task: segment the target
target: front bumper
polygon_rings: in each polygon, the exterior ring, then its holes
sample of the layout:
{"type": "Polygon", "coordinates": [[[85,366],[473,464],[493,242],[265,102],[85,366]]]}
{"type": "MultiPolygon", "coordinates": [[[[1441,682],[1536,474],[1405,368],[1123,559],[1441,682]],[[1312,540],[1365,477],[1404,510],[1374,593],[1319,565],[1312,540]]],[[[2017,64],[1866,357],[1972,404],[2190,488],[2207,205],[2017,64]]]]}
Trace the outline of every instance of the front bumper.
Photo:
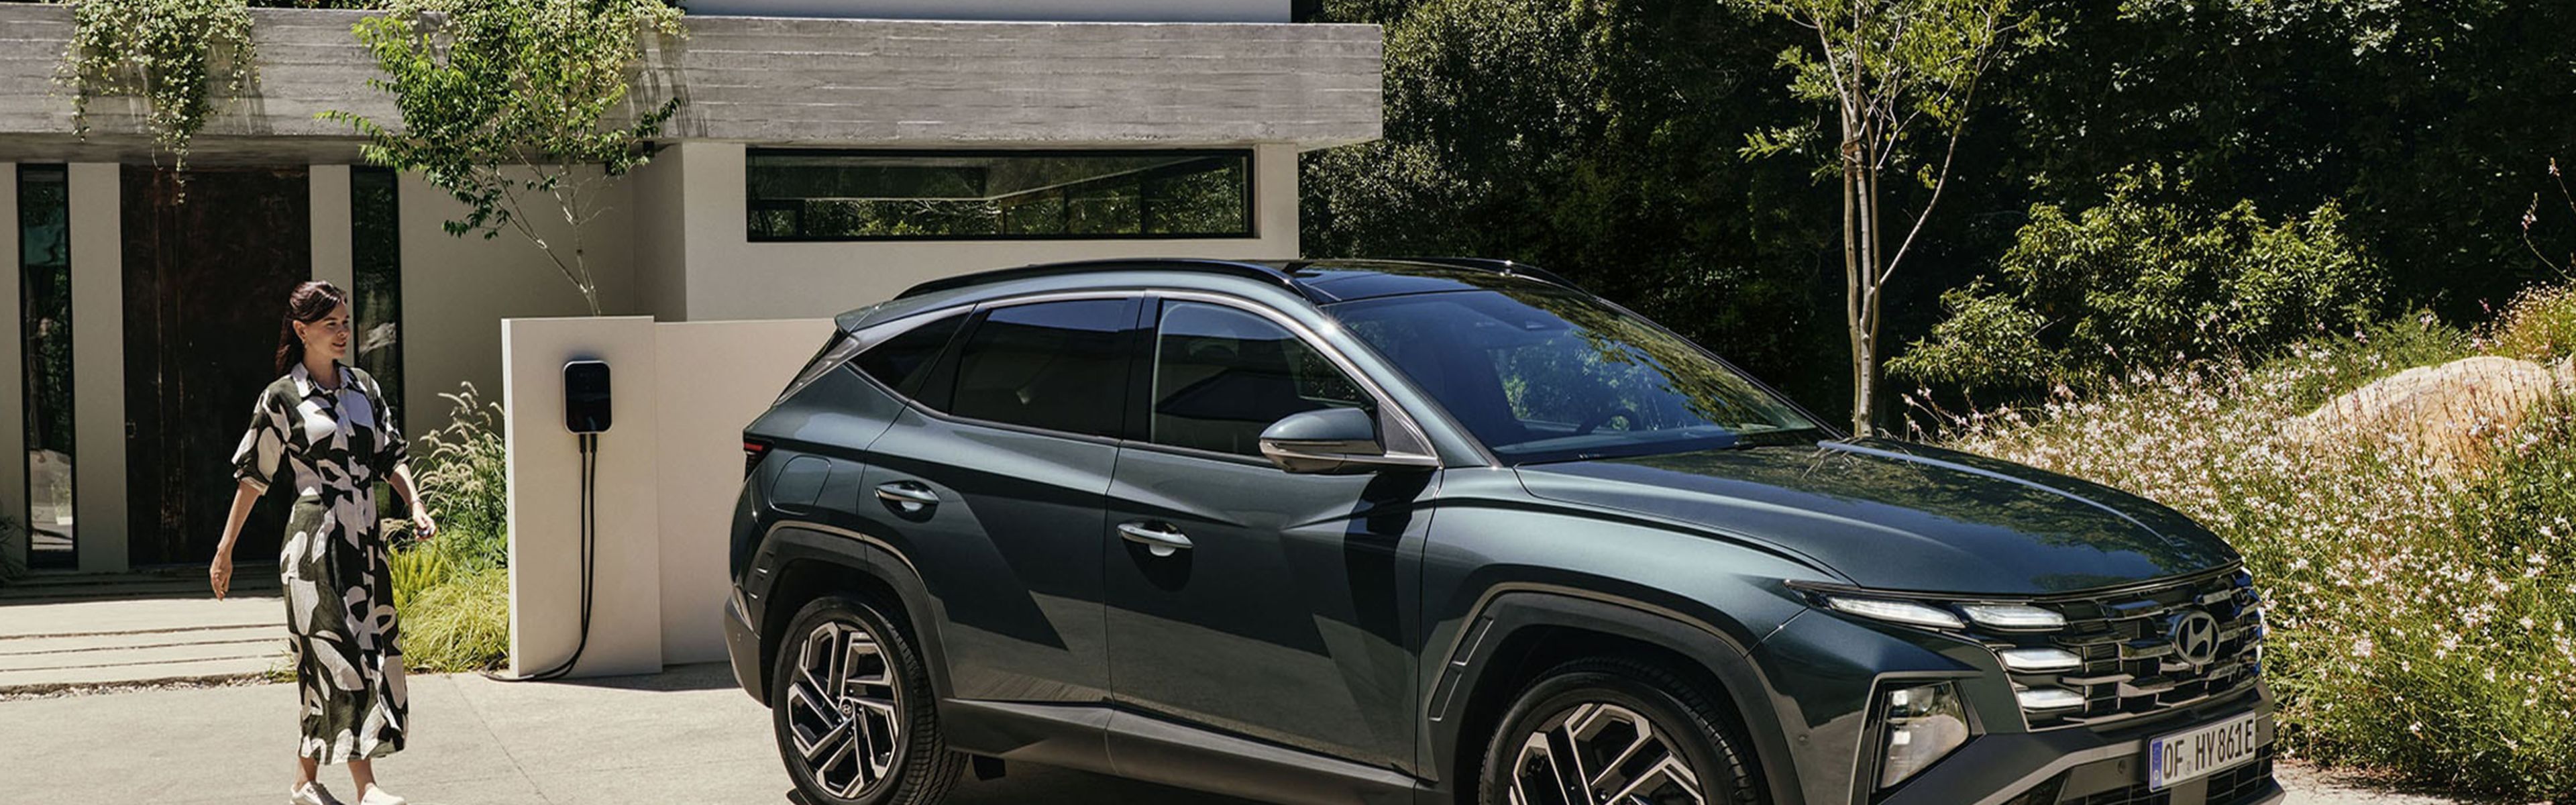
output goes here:
{"type": "Polygon", "coordinates": [[[2027,733],[1988,734],[1974,739],[1884,799],[1877,805],[1917,805],[1973,803],[1982,805],[2057,805],[2064,802],[2091,805],[2261,805],[2286,799],[2271,772],[2275,731],[2268,701],[2260,694],[2178,717],[2158,718],[2150,725],[2105,732],[2076,728],[2027,733]],[[2248,713],[2261,713],[2257,735],[2266,748],[2257,759],[2155,792],[2148,791],[2144,766],[2145,743],[2151,738],[2248,713]]]}

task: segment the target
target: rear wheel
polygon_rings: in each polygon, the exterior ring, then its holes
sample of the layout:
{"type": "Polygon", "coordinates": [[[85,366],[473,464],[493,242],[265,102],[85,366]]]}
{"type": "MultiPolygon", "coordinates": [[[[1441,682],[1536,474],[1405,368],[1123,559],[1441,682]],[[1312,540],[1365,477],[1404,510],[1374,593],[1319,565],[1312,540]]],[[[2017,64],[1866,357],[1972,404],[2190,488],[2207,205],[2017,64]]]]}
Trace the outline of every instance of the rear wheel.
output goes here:
{"type": "Polygon", "coordinates": [[[963,755],[948,750],[939,732],[926,668],[906,636],[886,616],[860,600],[826,596],[809,603],[791,620],[778,654],[771,692],[775,731],[782,758],[799,792],[816,805],[932,805],[942,800],[966,761],[963,755]]]}
{"type": "Polygon", "coordinates": [[[1483,805],[1750,805],[1764,801],[1741,732],[1705,686],[1661,666],[1622,659],[1587,659],[1567,663],[1543,673],[1517,697],[1485,749],[1478,798],[1483,805]]]}

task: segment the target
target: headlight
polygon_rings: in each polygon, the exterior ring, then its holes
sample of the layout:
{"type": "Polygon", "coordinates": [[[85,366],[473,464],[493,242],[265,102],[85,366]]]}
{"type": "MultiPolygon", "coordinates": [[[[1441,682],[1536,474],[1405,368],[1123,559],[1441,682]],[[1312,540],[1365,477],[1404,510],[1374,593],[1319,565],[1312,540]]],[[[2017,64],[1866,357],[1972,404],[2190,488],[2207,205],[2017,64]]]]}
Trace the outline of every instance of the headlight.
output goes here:
{"type": "Polygon", "coordinates": [[[2058,629],[2067,625],[2064,616],[2056,611],[2035,606],[2011,604],[1968,604],[1960,607],[1970,618],[1981,625],[1999,629],[2020,630],[2058,629]]]}
{"type": "Polygon", "coordinates": [[[1885,749],[1879,784],[1881,788],[1894,786],[1929,767],[1963,744],[1969,736],[1964,706],[1951,683],[1944,682],[1894,690],[1885,694],[1883,709],[1886,727],[1885,749]]]}
{"type": "Polygon", "coordinates": [[[1826,597],[1827,604],[1835,610],[1877,619],[1919,626],[1949,629],[1964,628],[1964,623],[1957,616],[1945,610],[1914,602],[1833,595],[1826,597]]]}

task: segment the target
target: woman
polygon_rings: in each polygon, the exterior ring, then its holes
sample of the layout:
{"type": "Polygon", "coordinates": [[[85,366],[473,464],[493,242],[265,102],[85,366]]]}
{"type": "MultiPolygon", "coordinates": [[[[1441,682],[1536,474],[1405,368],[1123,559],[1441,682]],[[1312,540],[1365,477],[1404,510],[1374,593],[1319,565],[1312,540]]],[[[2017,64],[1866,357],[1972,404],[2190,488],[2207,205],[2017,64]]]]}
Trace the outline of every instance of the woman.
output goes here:
{"type": "Polygon", "coordinates": [[[291,483],[298,491],[278,557],[302,705],[299,773],[289,797],[294,805],[339,805],[316,779],[319,764],[347,762],[362,805],[403,805],[404,800],[377,787],[370,761],[401,749],[407,725],[407,698],[385,542],[379,531],[373,484],[382,478],[411,505],[414,532],[422,539],[434,538],[437,528],[417,493],[391,409],[371,375],[343,363],[352,333],[347,295],[326,281],[300,284],[290,296],[275,361],[282,376],[263,389],[232,462],[238,487],[209,575],[217,598],[228,592],[234,546],[250,509],[273,482],[291,483]]]}

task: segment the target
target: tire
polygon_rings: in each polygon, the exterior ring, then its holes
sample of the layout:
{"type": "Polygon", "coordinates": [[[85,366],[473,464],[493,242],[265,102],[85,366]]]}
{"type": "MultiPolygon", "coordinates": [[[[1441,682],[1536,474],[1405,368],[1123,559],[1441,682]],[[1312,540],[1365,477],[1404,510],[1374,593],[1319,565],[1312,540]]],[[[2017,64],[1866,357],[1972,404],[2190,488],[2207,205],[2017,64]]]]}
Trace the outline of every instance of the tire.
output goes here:
{"type": "Polygon", "coordinates": [[[1573,660],[1541,674],[1515,698],[1486,745],[1478,777],[1478,801],[1483,805],[1578,805],[1703,802],[1713,805],[1752,805],[1768,801],[1750,766],[1749,741],[1709,687],[1660,665],[1619,658],[1573,660]],[[1580,774],[1553,759],[1580,758],[1580,774]],[[1623,762],[1613,763],[1630,746],[1639,747],[1623,762]]]}
{"type": "Polygon", "coordinates": [[[965,755],[949,750],[940,732],[928,672],[906,634],[876,608],[850,597],[826,596],[803,606],[781,636],[770,692],[774,729],[782,760],[799,793],[812,805],[935,805],[943,800],[967,761],[965,755]],[[824,644],[847,647],[837,663],[824,644]]]}

